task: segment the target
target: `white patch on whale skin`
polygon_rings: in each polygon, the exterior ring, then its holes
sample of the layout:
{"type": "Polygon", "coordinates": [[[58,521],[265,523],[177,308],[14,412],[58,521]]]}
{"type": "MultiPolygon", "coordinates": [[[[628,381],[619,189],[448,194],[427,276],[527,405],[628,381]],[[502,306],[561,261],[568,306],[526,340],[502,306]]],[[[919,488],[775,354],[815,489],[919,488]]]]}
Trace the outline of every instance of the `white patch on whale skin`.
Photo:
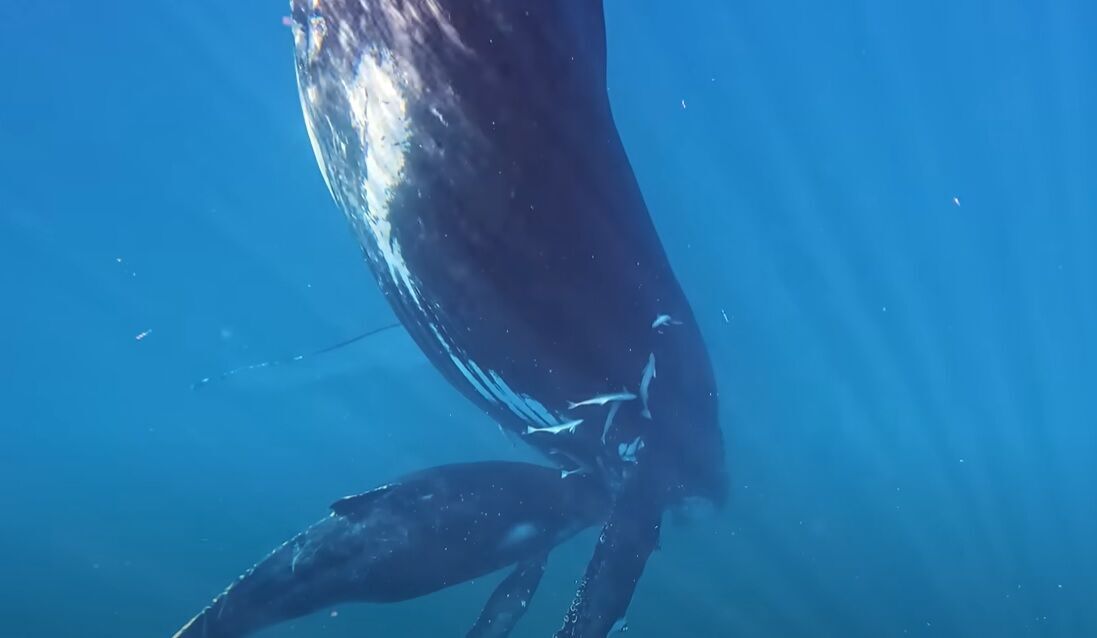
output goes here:
{"type": "MultiPolygon", "coordinates": [[[[549,425],[552,423],[543,423],[537,411],[532,408],[532,403],[539,403],[531,397],[524,394],[520,395],[510,388],[497,372],[489,371],[490,376],[499,392],[503,398],[503,402],[518,416],[529,423],[549,425]]],[[[542,405],[540,412],[547,412],[542,405]]]]}
{"type": "MultiPolygon", "coordinates": [[[[392,233],[390,206],[397,190],[404,182],[405,156],[410,147],[411,133],[406,96],[414,93],[406,74],[400,71],[391,53],[367,47],[355,60],[324,60],[341,67],[337,71],[312,73],[310,69],[325,37],[332,38],[331,30],[335,28],[343,50],[355,49],[355,33],[346,22],[320,27],[310,21],[307,33],[299,27],[294,31],[298,53],[297,75],[307,132],[328,190],[350,220],[370,259],[379,267],[382,261],[395,288],[422,311],[417,284],[404,261],[400,245],[392,233]],[[349,128],[334,123],[330,115],[332,96],[344,97],[349,128]]],[[[340,99],[333,106],[343,107],[340,99]]]]}
{"type": "Polygon", "coordinates": [[[359,206],[356,212],[369,230],[395,284],[409,294],[414,303],[422,309],[417,287],[403,258],[401,247],[393,236],[389,208],[396,190],[404,181],[405,158],[410,138],[410,124],[407,112],[407,102],[400,84],[400,75],[390,54],[379,51],[366,51],[361,58],[353,81],[344,87],[350,109],[351,125],[358,134],[360,144],[365,150],[365,172],[360,185],[365,197],[365,206],[359,206]]]}
{"type": "Polygon", "coordinates": [[[430,113],[438,119],[440,123],[447,127],[450,126],[440,111],[433,105],[430,109],[430,113]]]}
{"type": "Polygon", "coordinates": [[[389,216],[393,198],[405,181],[405,159],[416,141],[420,149],[428,140],[414,140],[409,105],[425,104],[448,126],[443,110],[449,115],[453,100],[442,92],[430,93],[413,61],[425,45],[443,44],[456,53],[471,53],[439,0],[425,0],[411,4],[395,0],[377,0],[364,10],[390,36],[386,43],[361,37],[370,30],[358,22],[365,19],[353,11],[321,10],[322,0],[312,0],[312,15],[303,20],[292,20],[297,78],[307,132],[328,191],[350,220],[379,278],[387,270],[397,293],[421,311],[425,304],[415,278],[409,271],[389,216]]]}
{"type": "Polygon", "coordinates": [[[558,426],[564,423],[563,419],[552,415],[544,405],[527,394],[520,394],[514,391],[497,372],[490,370],[485,373],[476,362],[470,359],[466,361],[460,356],[435,324],[431,323],[429,326],[433,334],[450,358],[452,363],[479,394],[491,403],[504,405],[524,422],[535,427],[546,427],[558,426]]]}
{"type": "Polygon", "coordinates": [[[539,533],[538,529],[533,523],[525,522],[516,525],[508,531],[500,543],[499,550],[505,550],[510,549],[520,545],[536,537],[539,533]]]}
{"type": "Polygon", "coordinates": [[[539,421],[547,425],[558,424],[564,420],[561,417],[552,413],[540,402],[527,395],[523,394],[522,397],[524,397],[530,408],[537,416],[539,421]]]}
{"type": "Polygon", "coordinates": [[[563,424],[564,420],[554,415],[540,402],[528,395],[515,392],[497,372],[490,370],[485,373],[475,361],[469,360],[462,364],[454,355],[435,328],[436,335],[441,340],[457,366],[480,393],[493,402],[505,405],[512,413],[523,421],[535,427],[551,427],[563,424]]]}
{"type": "Polygon", "coordinates": [[[531,423],[538,426],[559,423],[558,419],[545,420],[539,415],[548,413],[544,406],[527,395],[519,395],[504,381],[497,372],[489,370],[486,374],[475,361],[470,360],[466,363],[495,398],[497,403],[503,404],[516,416],[527,423],[531,423]]]}
{"type": "Polygon", "coordinates": [[[455,366],[480,395],[492,403],[498,403],[496,397],[483,386],[476,378],[465,364],[454,354],[450,353],[451,360],[455,366]]]}
{"type": "Polygon", "coordinates": [[[338,39],[340,48],[344,51],[352,51],[356,49],[356,45],[358,38],[350,24],[345,20],[339,20],[338,39]]]}
{"type": "Polygon", "coordinates": [[[498,403],[497,399],[472,372],[469,368],[456,353],[454,353],[449,343],[435,324],[431,323],[430,328],[435,337],[449,356],[453,364],[478,393],[491,403],[498,403]]]}
{"type": "Polygon", "coordinates": [[[293,550],[290,568],[294,574],[299,564],[304,565],[311,561],[315,556],[318,548],[306,538],[303,544],[299,544],[295,539],[293,542],[293,550]]]}
{"type": "MultiPolygon", "coordinates": [[[[326,187],[333,198],[338,202],[339,200],[333,187],[326,160],[320,143],[312,114],[313,110],[310,105],[318,104],[318,90],[315,84],[305,84],[301,81],[300,68],[297,67],[298,84],[304,88],[300,92],[300,99],[305,117],[306,130],[326,187]]],[[[303,30],[296,28],[294,32],[296,38],[299,32],[303,34],[303,30]]]]}
{"type": "Polygon", "coordinates": [[[308,20],[309,33],[308,36],[308,59],[310,63],[314,61],[319,54],[328,30],[325,18],[321,15],[311,15],[308,20]]]}
{"type": "Polygon", "coordinates": [[[654,353],[651,353],[647,363],[643,371],[640,386],[640,395],[643,407],[641,413],[642,416],[650,420],[652,416],[648,406],[649,391],[652,380],[656,377],[655,358],[654,353]]]}
{"type": "Polygon", "coordinates": [[[474,361],[469,359],[464,363],[473,373],[483,386],[491,395],[494,399],[495,404],[503,402],[503,398],[496,388],[488,375],[484,373],[480,366],[474,361]]]}
{"type": "Polygon", "coordinates": [[[172,638],[179,638],[185,635],[187,632],[194,624],[197,621],[201,618],[203,618],[204,610],[203,612],[190,619],[183,627],[172,636],[172,638]]]}
{"type": "MultiPolygon", "coordinates": [[[[390,280],[396,293],[430,320],[440,316],[431,312],[432,301],[423,295],[418,282],[405,261],[398,236],[394,234],[393,200],[406,184],[406,159],[416,142],[413,129],[409,110],[417,103],[428,107],[432,115],[447,127],[461,112],[451,109],[445,96],[424,93],[424,85],[414,66],[403,63],[413,51],[422,46],[422,38],[437,29],[456,51],[468,50],[436,0],[426,0],[412,8],[390,0],[379,0],[377,10],[380,21],[393,25],[394,40],[383,48],[374,43],[359,42],[354,23],[330,15],[322,27],[294,22],[298,80],[308,134],[327,188],[351,222],[379,278],[390,280]]],[[[496,405],[502,404],[525,424],[537,427],[553,427],[566,424],[565,418],[529,395],[514,390],[497,372],[478,365],[455,343],[448,343],[448,336],[432,325],[433,334],[444,347],[454,367],[484,400],[496,405]]]]}

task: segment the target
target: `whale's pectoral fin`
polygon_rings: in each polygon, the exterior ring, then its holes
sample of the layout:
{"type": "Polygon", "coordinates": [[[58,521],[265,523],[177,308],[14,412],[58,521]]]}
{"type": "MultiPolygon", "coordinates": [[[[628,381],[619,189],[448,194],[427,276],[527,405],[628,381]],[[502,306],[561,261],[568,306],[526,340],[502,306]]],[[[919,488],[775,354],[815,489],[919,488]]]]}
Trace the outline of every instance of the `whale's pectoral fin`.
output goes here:
{"type": "Polygon", "coordinates": [[[660,532],[662,508],[659,498],[636,476],[624,485],[616,501],[610,518],[603,528],[598,544],[561,629],[556,632],[553,638],[604,638],[612,631],[624,626],[624,616],[649,555],[657,546],[660,532]]]}
{"type": "Polygon", "coordinates": [[[529,603],[543,576],[547,559],[547,553],[538,557],[518,563],[514,570],[497,586],[488,600],[475,624],[467,634],[465,638],[504,638],[509,635],[528,608],[529,603]]]}

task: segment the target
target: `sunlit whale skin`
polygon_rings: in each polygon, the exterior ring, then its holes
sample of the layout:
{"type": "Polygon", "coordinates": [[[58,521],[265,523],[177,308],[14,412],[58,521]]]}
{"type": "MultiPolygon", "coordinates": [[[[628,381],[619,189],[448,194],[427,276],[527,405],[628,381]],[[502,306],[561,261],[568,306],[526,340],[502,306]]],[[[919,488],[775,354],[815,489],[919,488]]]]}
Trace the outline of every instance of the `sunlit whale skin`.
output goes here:
{"type": "Polygon", "coordinates": [[[717,391],[701,331],[667,260],[614,124],[607,95],[604,17],[601,0],[292,0],[291,5],[298,83],[307,129],[328,189],[349,220],[382,291],[415,341],[447,379],[506,428],[552,458],[563,470],[592,473],[615,493],[616,506],[559,636],[603,636],[620,622],[647,557],[657,542],[663,509],[687,497],[699,496],[722,502],[726,493],[723,443],[717,419],[717,391]]]}
{"type": "Polygon", "coordinates": [[[525,463],[483,462],[437,467],[417,473],[365,493],[335,502],[331,514],[281,546],[242,576],[175,634],[174,638],[235,638],[249,635],[263,628],[347,602],[394,602],[418,597],[518,563],[516,570],[500,584],[470,632],[470,637],[507,636],[525,611],[525,605],[513,605],[529,598],[537,587],[547,553],[560,542],[606,518],[610,499],[594,477],[560,477],[559,470],[525,463]]]}

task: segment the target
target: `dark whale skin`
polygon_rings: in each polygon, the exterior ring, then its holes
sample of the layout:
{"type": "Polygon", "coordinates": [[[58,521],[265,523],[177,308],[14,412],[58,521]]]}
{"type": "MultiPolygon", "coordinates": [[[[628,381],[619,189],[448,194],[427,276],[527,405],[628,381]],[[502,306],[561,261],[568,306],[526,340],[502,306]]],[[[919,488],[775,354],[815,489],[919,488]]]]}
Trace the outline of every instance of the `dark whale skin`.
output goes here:
{"type": "Polygon", "coordinates": [[[621,459],[621,445],[643,438],[638,460],[659,476],[663,501],[698,495],[722,502],[726,493],[723,442],[717,419],[717,392],[708,353],[690,307],[667,260],[614,124],[607,94],[604,20],[600,0],[565,2],[520,0],[296,0],[292,4],[298,80],[306,122],[326,183],[350,222],[384,294],[421,349],[451,382],[498,421],[568,469],[583,468],[600,473],[613,485],[632,464],[621,459]],[[569,404],[622,390],[637,396],[650,359],[657,374],[650,382],[647,412],[639,399],[620,403],[611,428],[604,428],[610,405],[569,408],[569,404]],[[573,431],[551,434],[529,430],[583,419],[573,431]]]}
{"type": "MultiPolygon", "coordinates": [[[[270,626],[348,602],[388,603],[415,598],[484,575],[516,562],[522,575],[529,564],[542,565],[547,553],[562,541],[606,518],[610,499],[594,476],[560,476],[560,470],[525,463],[481,462],[436,467],[417,472],[370,491],[334,502],[331,514],[283,544],[240,577],[175,634],[172,638],[240,638],[270,626]]],[[[476,625],[497,626],[498,634],[471,634],[506,636],[524,611],[505,607],[496,600],[511,594],[531,596],[537,581],[515,582],[513,578],[503,581],[476,625]]]]}
{"type": "Polygon", "coordinates": [[[697,322],[661,245],[614,123],[606,90],[606,44],[602,0],[291,0],[299,92],[309,136],[327,186],[348,220],[384,295],[414,340],[446,379],[506,428],[568,470],[593,474],[613,495],[613,509],[557,638],[601,638],[620,625],[650,553],[657,546],[663,510],[688,497],[703,497],[722,504],[728,491],[712,364],[697,322]]]}

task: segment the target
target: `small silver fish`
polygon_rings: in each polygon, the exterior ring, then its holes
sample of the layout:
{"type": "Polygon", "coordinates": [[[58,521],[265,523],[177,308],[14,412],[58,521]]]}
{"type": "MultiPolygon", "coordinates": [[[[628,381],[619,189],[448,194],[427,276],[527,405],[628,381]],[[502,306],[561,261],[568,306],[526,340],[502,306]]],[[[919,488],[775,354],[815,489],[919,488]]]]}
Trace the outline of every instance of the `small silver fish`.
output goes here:
{"type": "Polygon", "coordinates": [[[542,427],[537,427],[527,426],[526,434],[540,433],[559,434],[563,432],[572,433],[575,431],[576,427],[583,423],[583,419],[578,419],[554,426],[542,427]]]}
{"type": "Polygon", "coordinates": [[[670,315],[660,314],[656,318],[651,325],[652,330],[669,325],[681,325],[683,322],[673,319],[670,315]]]}
{"type": "Polygon", "coordinates": [[[618,402],[634,400],[636,395],[626,391],[600,395],[578,402],[569,402],[569,410],[580,407],[593,405],[598,406],[603,406],[609,403],[614,403],[618,402]]]}
{"type": "Polygon", "coordinates": [[[647,363],[643,371],[640,387],[640,396],[643,406],[641,414],[644,418],[651,419],[652,417],[648,405],[649,391],[652,380],[656,377],[655,358],[654,353],[651,353],[647,363]]]}

